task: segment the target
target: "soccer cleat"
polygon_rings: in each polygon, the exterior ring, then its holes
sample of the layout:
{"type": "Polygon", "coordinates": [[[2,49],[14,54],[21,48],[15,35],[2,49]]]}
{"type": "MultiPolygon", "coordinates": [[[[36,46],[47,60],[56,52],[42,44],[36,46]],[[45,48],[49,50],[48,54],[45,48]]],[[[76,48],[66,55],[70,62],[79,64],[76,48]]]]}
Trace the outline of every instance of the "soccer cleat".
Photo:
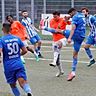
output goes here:
{"type": "Polygon", "coordinates": [[[58,72],[56,75],[56,77],[59,77],[64,74],[63,70],[62,72],[58,72]]]}
{"type": "Polygon", "coordinates": [[[37,62],[40,60],[38,56],[35,56],[37,62]]]}
{"type": "Polygon", "coordinates": [[[24,60],[23,56],[21,56],[21,60],[23,64],[25,64],[25,60],[24,60]]]}
{"type": "Polygon", "coordinates": [[[27,96],[34,96],[30,93],[28,93],[27,96]]]}
{"type": "Polygon", "coordinates": [[[74,74],[71,72],[68,76],[67,81],[72,81],[73,79],[74,77],[75,79],[75,74],[74,74]]]}
{"type": "Polygon", "coordinates": [[[94,64],[95,64],[95,60],[93,60],[95,59],[91,60],[89,64],[87,66],[89,67],[94,64]]]}
{"type": "Polygon", "coordinates": [[[56,67],[56,64],[53,62],[48,65],[55,67],[56,67]]]}

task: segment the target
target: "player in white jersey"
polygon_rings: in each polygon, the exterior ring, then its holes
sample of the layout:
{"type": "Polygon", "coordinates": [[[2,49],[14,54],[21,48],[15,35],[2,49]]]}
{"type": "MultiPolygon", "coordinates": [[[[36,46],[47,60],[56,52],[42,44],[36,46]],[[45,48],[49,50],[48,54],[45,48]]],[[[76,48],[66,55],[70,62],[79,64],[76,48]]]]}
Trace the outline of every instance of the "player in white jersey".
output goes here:
{"type": "Polygon", "coordinates": [[[87,54],[90,60],[90,64],[89,62],[88,66],[89,67],[94,64],[95,64],[95,61],[93,57],[90,49],[91,45],[96,45],[96,18],[93,16],[89,14],[89,12],[88,8],[84,7],[81,9],[81,10],[84,15],[85,13],[86,19],[86,25],[87,23],[90,28],[90,32],[87,39],[86,43],[84,47],[87,54]]]}
{"type": "Polygon", "coordinates": [[[38,54],[38,55],[41,59],[43,56],[42,56],[40,51],[41,49],[41,39],[39,35],[36,33],[40,31],[33,25],[32,20],[28,17],[28,13],[25,9],[24,11],[23,9],[22,14],[23,17],[21,22],[23,26],[25,26],[26,29],[30,39],[30,41],[34,46],[34,48],[38,54]]]}

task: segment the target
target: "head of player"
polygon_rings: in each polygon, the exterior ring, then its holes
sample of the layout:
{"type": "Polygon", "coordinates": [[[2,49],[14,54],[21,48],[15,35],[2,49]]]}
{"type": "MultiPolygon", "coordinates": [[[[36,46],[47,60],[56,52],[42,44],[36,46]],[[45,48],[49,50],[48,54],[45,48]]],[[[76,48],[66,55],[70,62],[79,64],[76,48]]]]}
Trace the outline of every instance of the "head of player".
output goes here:
{"type": "Polygon", "coordinates": [[[69,9],[68,14],[70,15],[71,19],[77,12],[75,8],[70,8],[72,9],[69,9]]]}
{"type": "Polygon", "coordinates": [[[11,24],[7,23],[3,23],[2,30],[4,34],[5,35],[9,34],[11,29],[11,24]]]}
{"type": "Polygon", "coordinates": [[[27,10],[23,10],[22,13],[21,13],[24,18],[27,18],[28,17],[28,13],[27,10]]]}
{"type": "Polygon", "coordinates": [[[12,15],[8,15],[6,18],[7,21],[12,24],[14,21],[14,19],[12,15]]]}
{"type": "Polygon", "coordinates": [[[89,9],[87,7],[83,7],[82,6],[81,11],[85,16],[86,18],[89,14],[89,9]]]}
{"type": "Polygon", "coordinates": [[[60,17],[60,12],[56,11],[53,12],[53,17],[55,21],[58,21],[60,17]]]}

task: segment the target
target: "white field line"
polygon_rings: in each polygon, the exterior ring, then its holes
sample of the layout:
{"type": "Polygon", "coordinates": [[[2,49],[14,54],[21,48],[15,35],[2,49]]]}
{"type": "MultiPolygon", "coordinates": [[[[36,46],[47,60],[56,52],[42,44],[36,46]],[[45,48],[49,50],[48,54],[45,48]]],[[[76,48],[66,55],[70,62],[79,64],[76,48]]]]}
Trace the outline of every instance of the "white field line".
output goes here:
{"type": "MultiPolygon", "coordinates": [[[[70,51],[70,48],[72,50],[72,47],[63,47],[63,49],[65,49],[65,50],[62,50],[62,51],[70,51]],[[67,50],[66,49],[67,49],[67,50]]],[[[42,60],[42,61],[52,61],[54,59],[40,58],[40,60],[42,60]]],[[[62,62],[69,62],[69,63],[72,63],[72,60],[61,60],[62,62]]],[[[25,57],[26,60],[37,60],[35,58],[27,58],[27,57],[25,57]]],[[[89,62],[86,61],[78,61],[79,63],[85,63],[88,64],[89,62]]],[[[52,48],[52,46],[42,46],[43,48],[46,48],[47,47],[47,48],[52,48]]],[[[45,51],[43,50],[42,52],[52,52],[52,51],[45,51]]],[[[95,48],[91,48],[91,50],[96,50],[95,48]]],[[[84,50],[84,48],[81,48],[81,50],[84,50]]]]}
{"type": "MultiPolygon", "coordinates": [[[[70,49],[73,49],[73,47],[64,47],[61,49],[68,49],[66,50],[70,49]]],[[[41,46],[44,48],[51,48],[52,50],[52,46],[41,46]]],[[[96,48],[89,48],[92,50],[96,50],[96,48]]],[[[84,50],[84,48],[80,48],[80,50],[84,50]]]]}
{"type": "MultiPolygon", "coordinates": [[[[52,61],[53,59],[40,58],[40,60],[45,61],[52,61]]],[[[72,60],[60,60],[63,62],[72,63],[72,60]]],[[[90,62],[82,61],[77,61],[80,63],[88,64],[90,62]]],[[[30,60],[37,60],[34,58],[25,58],[23,59],[30,60]]]]}

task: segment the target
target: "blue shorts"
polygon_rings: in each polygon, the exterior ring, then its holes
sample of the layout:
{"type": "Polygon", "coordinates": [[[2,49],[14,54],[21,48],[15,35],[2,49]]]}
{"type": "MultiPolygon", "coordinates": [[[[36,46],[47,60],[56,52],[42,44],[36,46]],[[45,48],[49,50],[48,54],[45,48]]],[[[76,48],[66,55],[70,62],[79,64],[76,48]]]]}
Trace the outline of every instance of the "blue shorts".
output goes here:
{"type": "Polygon", "coordinates": [[[7,82],[7,83],[11,84],[16,83],[17,79],[21,77],[25,80],[27,80],[27,78],[26,73],[24,68],[23,67],[21,68],[16,70],[5,72],[4,72],[7,82]]]}
{"type": "Polygon", "coordinates": [[[73,40],[74,42],[73,46],[75,51],[78,52],[79,52],[81,45],[84,39],[85,38],[81,38],[81,39],[77,41],[78,40],[73,40]]]}
{"type": "Polygon", "coordinates": [[[86,44],[94,45],[95,43],[94,37],[90,35],[87,37],[87,38],[86,44]]]}
{"type": "MultiPolygon", "coordinates": [[[[82,43],[85,37],[82,37],[77,34],[73,35],[72,39],[74,42],[73,46],[75,51],[78,52],[80,49],[82,43]]],[[[70,34],[70,30],[65,30],[63,33],[67,39],[68,39],[68,38],[70,34]]]]}
{"type": "Polygon", "coordinates": [[[34,45],[36,43],[41,40],[40,36],[38,34],[36,35],[35,36],[30,38],[30,42],[34,45]]]}

